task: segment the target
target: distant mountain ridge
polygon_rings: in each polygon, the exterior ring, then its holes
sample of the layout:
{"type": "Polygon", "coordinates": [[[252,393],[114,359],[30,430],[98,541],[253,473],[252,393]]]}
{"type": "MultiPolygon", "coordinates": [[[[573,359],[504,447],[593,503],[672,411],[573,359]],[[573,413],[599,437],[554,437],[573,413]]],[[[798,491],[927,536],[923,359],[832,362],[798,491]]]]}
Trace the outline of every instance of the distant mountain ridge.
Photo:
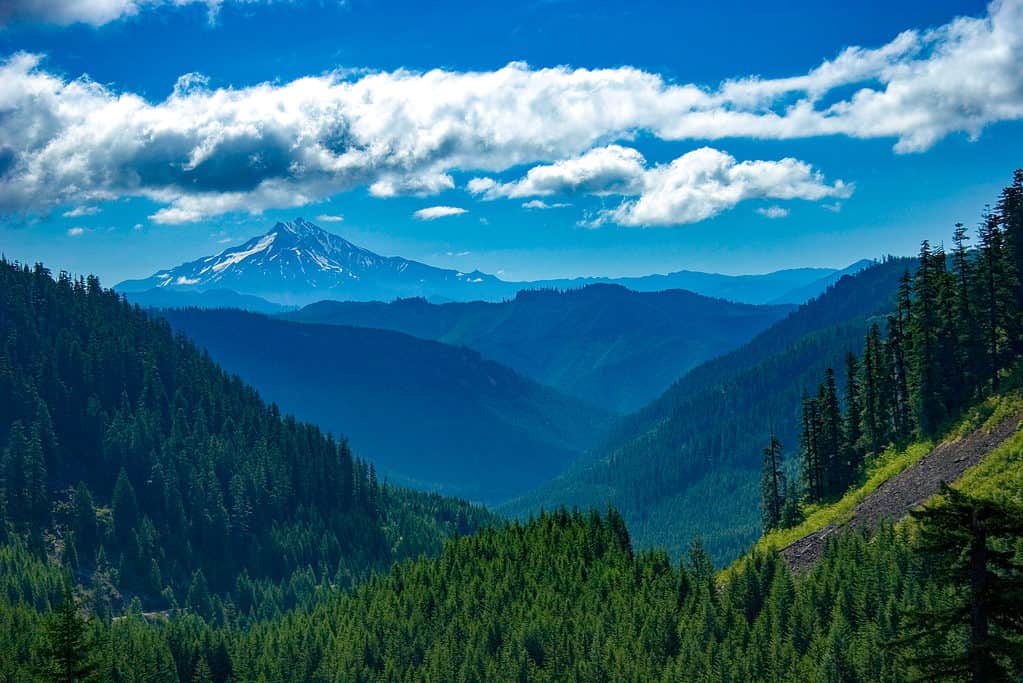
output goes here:
{"type": "Polygon", "coordinates": [[[320,299],[336,297],[358,300],[420,296],[465,299],[479,298],[476,294],[482,284],[502,282],[495,277],[479,272],[464,273],[435,267],[398,257],[385,257],[358,246],[301,218],[277,223],[269,232],[223,252],[158,272],[146,279],[123,281],[114,288],[128,294],[153,290],[194,292],[212,289],[229,289],[241,294],[253,295],[281,304],[305,304],[320,299]]]}
{"type": "Polygon", "coordinates": [[[155,309],[182,308],[221,309],[227,308],[271,315],[296,310],[298,307],[274,303],[255,295],[241,294],[229,289],[214,289],[203,291],[179,291],[154,288],[140,292],[132,292],[124,294],[130,302],[145,308],[155,309]]]}
{"type": "Polygon", "coordinates": [[[603,443],[589,450],[589,460],[582,460],[564,474],[524,496],[497,507],[500,513],[522,517],[559,506],[601,509],[611,504],[621,511],[640,546],[664,546],[672,556],[681,557],[694,534],[699,533],[708,551],[719,560],[729,561],[745,550],[760,533],[757,486],[761,463],[761,450],[773,431],[781,440],[787,453],[797,452],[799,415],[802,399],[829,367],[842,368],[847,352],[860,352],[867,329],[874,321],[882,325],[894,305],[899,279],[904,272],[916,268],[914,259],[890,258],[840,281],[741,347],[690,370],[648,406],[620,420],[603,443]]]}
{"type": "Polygon", "coordinates": [[[534,287],[546,287],[562,289],[577,288],[594,284],[616,284],[638,292],[651,292],[678,289],[691,291],[709,297],[750,304],[801,304],[824,292],[828,287],[845,275],[852,275],[872,265],[873,261],[864,258],[840,270],[829,268],[801,268],[781,270],[763,274],[731,275],[684,270],[663,274],[655,274],[637,277],[608,278],[594,277],[549,280],[530,283],[534,287]]]}
{"type": "Polygon", "coordinates": [[[736,348],[789,313],[793,306],[757,306],[713,299],[685,290],[636,292],[615,284],[595,284],[571,290],[522,290],[512,299],[500,303],[482,302],[433,304],[421,298],[397,300],[391,303],[323,301],[283,316],[301,322],[325,323],[394,330],[427,339],[470,348],[537,381],[619,413],[637,409],[660,394],[683,373],[702,362],[736,348]]]}
{"type": "MultiPolygon", "coordinates": [[[[682,270],[673,273],[623,278],[598,277],[512,282],[477,270],[466,272],[436,267],[397,256],[385,257],[356,245],[304,219],[298,218],[274,225],[267,233],[253,238],[239,246],[171,268],[158,271],[148,278],[122,281],[114,289],[145,304],[143,294],[165,307],[185,307],[195,305],[195,297],[175,297],[179,293],[192,294],[218,290],[259,297],[277,305],[300,306],[322,300],[371,301],[391,301],[398,298],[423,297],[433,302],[499,301],[512,298],[519,290],[540,288],[577,289],[590,284],[618,284],[637,291],[689,290],[703,295],[743,303],[799,304],[819,294],[844,274],[853,274],[871,263],[863,260],[841,270],[826,268],[801,268],[754,275],[725,275],[682,270]]],[[[238,301],[239,307],[266,313],[266,306],[238,301]]]]}
{"type": "Polygon", "coordinates": [[[539,384],[498,363],[482,358],[478,352],[386,330],[292,322],[240,311],[187,309],[161,312],[170,325],[207,350],[214,360],[255,387],[266,400],[275,402],[281,409],[332,433],[345,435],[354,449],[370,460],[389,481],[492,503],[520,494],[561,472],[601,438],[611,424],[612,414],[539,384]]]}

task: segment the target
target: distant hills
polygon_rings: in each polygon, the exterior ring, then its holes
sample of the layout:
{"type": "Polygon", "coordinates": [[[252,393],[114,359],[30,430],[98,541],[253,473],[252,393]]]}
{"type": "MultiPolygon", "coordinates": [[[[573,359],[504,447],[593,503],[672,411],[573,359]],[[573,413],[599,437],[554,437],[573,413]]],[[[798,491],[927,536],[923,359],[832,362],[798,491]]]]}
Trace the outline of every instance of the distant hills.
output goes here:
{"type": "MultiPolygon", "coordinates": [[[[799,304],[820,293],[841,276],[859,271],[871,262],[862,260],[844,269],[801,268],[756,275],[725,275],[686,271],[640,277],[557,279],[528,282],[509,282],[479,271],[465,272],[435,267],[397,256],[386,257],[364,249],[300,217],[290,221],[277,223],[266,233],[225,251],[158,272],[145,279],[123,281],[114,288],[140,304],[165,307],[210,306],[210,301],[196,300],[193,294],[227,290],[288,306],[303,305],[323,300],[368,301],[391,301],[398,298],[423,297],[433,302],[498,301],[513,298],[520,289],[574,289],[593,284],[618,284],[636,291],[684,289],[712,297],[753,304],[799,304]]],[[[268,313],[263,303],[237,299],[229,305],[268,313]]]]}
{"type": "Polygon", "coordinates": [[[665,547],[673,556],[680,556],[695,533],[701,535],[708,550],[719,560],[733,559],[760,535],[757,487],[761,464],[761,452],[773,429],[790,455],[797,450],[800,407],[803,394],[814,389],[827,367],[842,368],[847,352],[860,352],[866,331],[873,321],[884,325],[885,315],[894,309],[894,298],[901,273],[915,268],[914,259],[891,259],[838,281],[821,296],[804,305],[736,350],[692,369],[646,407],[623,419],[591,456],[556,479],[497,509],[507,514],[523,516],[560,505],[599,508],[614,504],[623,514],[639,545],[665,547]]]}
{"type": "Polygon", "coordinates": [[[192,308],[213,309],[228,308],[266,314],[278,314],[294,310],[298,307],[274,303],[257,296],[238,293],[229,289],[214,289],[202,291],[182,291],[154,288],[140,292],[134,292],[126,295],[131,302],[146,308],[162,309],[167,308],[192,308]]]}
{"type": "Polygon", "coordinates": [[[206,349],[221,366],[255,386],[266,400],[276,402],[283,410],[335,434],[341,434],[390,481],[492,503],[521,493],[560,473],[600,438],[611,424],[610,413],[536,383],[474,351],[389,331],[342,326],[295,323],[239,311],[164,310],[163,314],[172,326],[206,349]]]}
{"type": "Polygon", "coordinates": [[[792,305],[757,306],[727,302],[686,291],[635,292],[618,285],[596,284],[565,291],[524,289],[509,301],[433,304],[422,298],[396,300],[392,303],[323,301],[284,316],[292,320],[395,330],[418,337],[469,347],[535,380],[617,412],[633,411],[657,396],[686,371],[704,361],[734,349],[793,310],[792,305]]]}
{"type": "Polygon", "coordinates": [[[872,261],[864,259],[840,270],[825,268],[803,268],[782,270],[764,274],[738,275],[727,275],[683,270],[666,274],[656,274],[638,277],[558,279],[525,283],[535,288],[549,288],[568,289],[599,283],[617,284],[637,292],[650,292],[674,289],[683,289],[710,297],[751,304],[801,304],[822,293],[832,284],[847,274],[854,274],[871,265],[872,261]]]}

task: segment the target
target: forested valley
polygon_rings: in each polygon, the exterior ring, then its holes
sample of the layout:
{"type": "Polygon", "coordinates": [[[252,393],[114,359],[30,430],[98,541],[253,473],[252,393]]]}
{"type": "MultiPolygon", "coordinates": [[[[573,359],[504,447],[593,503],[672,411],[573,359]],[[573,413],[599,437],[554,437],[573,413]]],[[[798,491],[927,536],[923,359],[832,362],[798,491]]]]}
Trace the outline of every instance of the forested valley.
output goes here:
{"type": "MultiPolygon", "coordinates": [[[[729,681],[1019,681],[1023,670],[1023,436],[1019,429],[960,480],[904,519],[833,535],[817,564],[795,573],[775,545],[760,546],[726,569],[698,535],[672,540],[685,550],[671,553],[635,539],[618,508],[555,509],[510,522],[467,503],[381,484],[372,466],[352,454],[345,443],[283,415],[167,326],[88,279],[5,262],[0,270],[0,376],[4,535],[0,555],[0,680],[17,681],[729,681]]],[[[1023,169],[983,216],[973,247],[957,225],[950,252],[925,242],[916,262],[889,260],[874,269],[881,297],[830,310],[802,336],[765,332],[765,353],[743,369],[738,351],[717,361],[712,376],[787,379],[787,386],[752,384],[756,391],[797,394],[797,406],[751,414],[777,418],[747,438],[716,436],[718,453],[757,441],[762,496],[752,491],[743,504],[760,508],[763,528],[777,531],[808,520],[883,468],[891,454],[956,436],[959,428],[1020,415],[1023,353],[1023,169]],[[816,350],[814,360],[764,374],[778,360],[816,350]],[[798,463],[779,457],[794,433],[799,447],[798,463]],[[808,392],[797,380],[812,375],[816,391],[808,392]],[[795,352],[784,339],[803,339],[795,352]]],[[[684,379],[611,438],[605,472],[633,468],[615,495],[640,515],[643,481],[668,496],[690,477],[725,477],[715,457],[689,463],[701,429],[739,399],[707,397],[737,385],[715,382],[698,395],[706,415],[687,423],[684,379]],[[674,454],[678,468],[654,477],[663,453],[674,454]]],[[[844,279],[816,303],[850,286],[844,279]]],[[[798,312],[778,325],[802,326],[798,312]]]]}

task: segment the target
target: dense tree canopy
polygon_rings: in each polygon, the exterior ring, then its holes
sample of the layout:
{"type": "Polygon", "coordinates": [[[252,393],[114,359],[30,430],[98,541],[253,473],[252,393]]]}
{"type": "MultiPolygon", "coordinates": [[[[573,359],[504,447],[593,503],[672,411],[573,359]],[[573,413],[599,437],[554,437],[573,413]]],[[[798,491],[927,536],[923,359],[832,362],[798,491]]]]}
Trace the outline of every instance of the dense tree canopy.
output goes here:
{"type": "MultiPolygon", "coordinates": [[[[222,598],[255,608],[245,596],[303,576],[314,585],[322,581],[347,583],[400,557],[438,550],[443,536],[471,531],[488,517],[482,511],[458,502],[380,485],[371,465],[354,457],[345,443],[284,415],[236,378],[226,374],[184,338],[100,286],[96,278],[74,280],[62,272],[54,279],[44,267],[31,268],[0,262],[0,463],[1,521],[23,537],[35,552],[57,557],[80,582],[105,588],[91,593],[103,610],[118,609],[135,595],[148,610],[187,605],[197,575],[205,578],[215,606],[206,611],[220,613],[222,598]]],[[[287,590],[282,605],[294,604],[295,595],[287,590]]]]}

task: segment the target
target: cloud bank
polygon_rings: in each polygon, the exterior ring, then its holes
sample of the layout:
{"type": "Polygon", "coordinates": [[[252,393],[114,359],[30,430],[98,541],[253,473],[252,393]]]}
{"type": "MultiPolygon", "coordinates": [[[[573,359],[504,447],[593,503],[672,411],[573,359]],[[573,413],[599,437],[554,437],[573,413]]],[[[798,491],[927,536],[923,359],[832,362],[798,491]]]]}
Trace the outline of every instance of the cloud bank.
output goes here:
{"type": "MultiPolygon", "coordinates": [[[[669,163],[649,167],[639,151],[614,144],[590,151],[577,158],[533,168],[520,180],[501,184],[490,178],[474,178],[467,189],[487,199],[574,194],[580,192],[597,195],[637,196],[622,202],[617,208],[603,211],[590,225],[612,222],[627,226],[661,226],[694,223],[714,216],[746,200],[762,198],[815,200],[848,197],[854,188],[840,180],[831,184],[804,162],[790,158],[773,161],[738,161],[727,153],[707,147],[692,151],[669,163]]],[[[767,215],[773,218],[787,215],[787,210],[772,206],[767,215]]]]}
{"type": "MultiPolygon", "coordinates": [[[[556,186],[569,193],[642,194],[613,212],[615,221],[689,219],[732,201],[727,197],[703,203],[701,208],[677,208],[692,182],[682,180],[690,165],[646,168],[636,151],[622,145],[642,133],[667,141],[715,141],[729,138],[788,139],[838,135],[893,140],[896,153],[921,152],[952,133],[976,137],[991,123],[1023,118],[1023,0],[997,0],[983,17],[959,18],[935,29],[906,31],[878,49],[852,47],[806,73],[778,79],[738,78],[713,87],[665,81],[661,76],[628,67],[610,69],[532,68],[519,62],[485,72],[397,71],[352,77],[341,72],[243,88],[210,89],[199,75],[184,75],[168,98],[158,103],[81,78],[70,80],[46,70],[41,56],[19,53],[0,63],[0,213],[43,213],[66,204],[84,205],[129,196],[150,198],[161,206],[151,218],[156,223],[182,223],[230,212],[296,207],[362,186],[376,196],[431,195],[454,188],[453,172],[492,174],[535,164],[518,183],[470,186],[482,196],[548,196],[556,186]],[[642,187],[629,186],[641,176],[642,187]]],[[[765,176],[791,182],[802,161],[742,163],[783,165],[765,176]]],[[[744,178],[739,196],[772,196],[758,179],[744,178]]],[[[140,0],[94,0],[112,7],[141,7],[140,0]]],[[[21,7],[41,0],[16,0],[21,7]]]]}

